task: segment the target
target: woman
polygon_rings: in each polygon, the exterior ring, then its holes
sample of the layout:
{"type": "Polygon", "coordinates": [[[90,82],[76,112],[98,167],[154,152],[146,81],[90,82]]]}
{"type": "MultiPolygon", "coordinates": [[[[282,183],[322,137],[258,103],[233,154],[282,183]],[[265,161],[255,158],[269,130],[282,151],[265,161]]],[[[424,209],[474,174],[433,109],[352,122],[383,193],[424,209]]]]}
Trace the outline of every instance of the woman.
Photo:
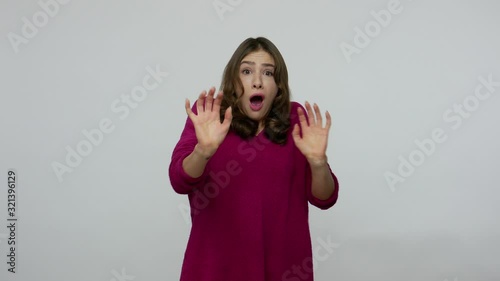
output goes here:
{"type": "Polygon", "coordinates": [[[291,102],[286,65],[279,51],[273,43],[265,38],[260,37],[246,39],[236,50],[225,68],[220,92],[215,97],[215,88],[202,92],[192,109],[187,99],[185,106],[188,117],[179,141],[174,149],[169,170],[171,184],[177,193],[188,195],[191,209],[192,228],[184,258],[181,275],[181,281],[208,281],[313,280],[311,241],[308,222],[308,202],[321,209],[328,209],[336,203],[338,195],[338,182],[327,161],[326,151],[331,118],[327,111],[325,126],[318,106],[305,103],[305,109],[296,102],[291,102]]]}

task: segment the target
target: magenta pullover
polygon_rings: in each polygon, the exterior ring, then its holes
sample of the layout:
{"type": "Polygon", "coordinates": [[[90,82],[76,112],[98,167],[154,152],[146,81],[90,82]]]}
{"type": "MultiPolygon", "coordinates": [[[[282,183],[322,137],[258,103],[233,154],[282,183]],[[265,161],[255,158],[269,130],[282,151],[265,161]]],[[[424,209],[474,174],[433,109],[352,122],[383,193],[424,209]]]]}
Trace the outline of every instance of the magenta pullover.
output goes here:
{"type": "MultiPolygon", "coordinates": [[[[175,192],[188,195],[191,211],[192,227],[184,257],[180,281],[286,281],[313,280],[311,239],[308,222],[308,202],[321,209],[328,209],[337,202],[339,187],[337,177],[332,173],[335,184],[335,190],[331,197],[326,200],[315,198],[311,192],[311,172],[308,162],[295,145],[291,133],[294,124],[298,123],[297,108],[302,106],[295,102],[291,102],[291,128],[285,145],[279,145],[271,142],[265,136],[263,132],[249,140],[244,140],[230,130],[215,154],[209,159],[203,175],[197,178],[193,178],[186,174],[182,167],[182,162],[193,150],[197,142],[193,122],[188,117],[180,139],[173,152],[169,170],[170,181],[175,192]]],[[[197,113],[195,104],[192,111],[197,113]]]]}

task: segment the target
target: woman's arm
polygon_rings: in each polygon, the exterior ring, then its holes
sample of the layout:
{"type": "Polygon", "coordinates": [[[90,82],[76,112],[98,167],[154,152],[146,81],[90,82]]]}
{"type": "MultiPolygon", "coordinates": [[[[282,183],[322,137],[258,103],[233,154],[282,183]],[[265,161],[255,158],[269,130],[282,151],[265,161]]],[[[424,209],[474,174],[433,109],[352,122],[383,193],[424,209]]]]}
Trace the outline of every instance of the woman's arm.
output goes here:
{"type": "Polygon", "coordinates": [[[210,157],[210,153],[205,151],[197,144],[191,154],[184,158],[182,165],[183,170],[190,176],[194,178],[200,177],[203,173],[207,163],[210,157]]]}
{"type": "Polygon", "coordinates": [[[314,163],[309,162],[311,169],[311,179],[312,177],[311,191],[313,196],[321,200],[325,200],[331,197],[335,190],[335,184],[330,170],[327,164],[326,155],[325,160],[314,163]]]}
{"type": "Polygon", "coordinates": [[[310,104],[306,101],[305,105],[307,112],[307,116],[302,107],[297,107],[297,112],[299,119],[299,124],[295,124],[292,134],[294,140],[297,147],[305,157],[309,163],[311,175],[311,192],[314,197],[320,200],[326,200],[331,198],[335,191],[336,183],[327,161],[326,150],[328,142],[328,136],[331,125],[331,117],[327,110],[326,115],[326,123],[324,129],[321,113],[318,106],[314,103],[314,111],[310,104]]]}
{"type": "Polygon", "coordinates": [[[209,159],[215,152],[224,139],[229,129],[232,118],[231,109],[230,107],[226,110],[223,122],[221,123],[219,114],[223,93],[221,92],[214,99],[215,89],[213,86],[207,94],[204,90],[200,95],[196,103],[196,113],[191,110],[190,104],[188,99],[186,99],[185,108],[188,115],[193,124],[196,133],[197,143],[192,151],[183,161],[182,166],[185,172],[192,177],[196,178],[202,175],[209,159]]]}

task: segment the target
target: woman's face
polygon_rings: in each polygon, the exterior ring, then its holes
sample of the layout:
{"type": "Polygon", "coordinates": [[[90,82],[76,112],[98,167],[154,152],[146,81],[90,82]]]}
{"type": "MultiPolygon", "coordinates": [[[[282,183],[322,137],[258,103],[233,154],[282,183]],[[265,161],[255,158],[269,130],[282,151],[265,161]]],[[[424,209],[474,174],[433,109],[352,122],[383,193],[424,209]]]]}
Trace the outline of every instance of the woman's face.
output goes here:
{"type": "MultiPolygon", "coordinates": [[[[239,76],[242,83],[243,89],[237,89],[237,95],[240,97],[241,107],[245,114],[250,118],[259,122],[263,120],[271,108],[278,91],[278,88],[274,79],[274,75],[275,67],[274,60],[270,54],[262,50],[250,53],[241,60],[239,71],[239,76]]],[[[263,123],[260,123],[259,129],[263,129],[263,123]]]]}

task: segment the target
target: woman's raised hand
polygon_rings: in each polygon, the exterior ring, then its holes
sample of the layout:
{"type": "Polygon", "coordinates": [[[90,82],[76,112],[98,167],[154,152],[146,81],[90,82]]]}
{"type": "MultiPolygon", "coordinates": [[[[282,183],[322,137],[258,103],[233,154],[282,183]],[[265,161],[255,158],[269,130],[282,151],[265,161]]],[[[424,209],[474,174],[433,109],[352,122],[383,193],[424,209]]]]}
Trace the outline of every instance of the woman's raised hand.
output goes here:
{"type": "Polygon", "coordinates": [[[186,112],[193,123],[195,130],[198,143],[195,148],[207,159],[213,155],[228,133],[232,118],[232,114],[231,107],[228,107],[225,112],[223,122],[220,121],[220,108],[223,95],[221,90],[215,98],[215,87],[211,87],[207,95],[206,91],[201,92],[197,101],[197,115],[191,109],[191,108],[189,99],[186,99],[185,106],[186,112]]]}
{"type": "Polygon", "coordinates": [[[313,107],[306,101],[305,106],[307,113],[307,120],[302,107],[297,109],[300,125],[295,124],[292,133],[293,138],[297,147],[307,159],[310,165],[320,166],[325,164],[327,162],[326,151],[327,148],[329,131],[331,126],[331,117],[328,111],[326,111],[326,123],[323,128],[323,119],[319,107],[315,103],[313,107]],[[300,136],[300,132],[302,132],[302,137],[300,136]]]}

